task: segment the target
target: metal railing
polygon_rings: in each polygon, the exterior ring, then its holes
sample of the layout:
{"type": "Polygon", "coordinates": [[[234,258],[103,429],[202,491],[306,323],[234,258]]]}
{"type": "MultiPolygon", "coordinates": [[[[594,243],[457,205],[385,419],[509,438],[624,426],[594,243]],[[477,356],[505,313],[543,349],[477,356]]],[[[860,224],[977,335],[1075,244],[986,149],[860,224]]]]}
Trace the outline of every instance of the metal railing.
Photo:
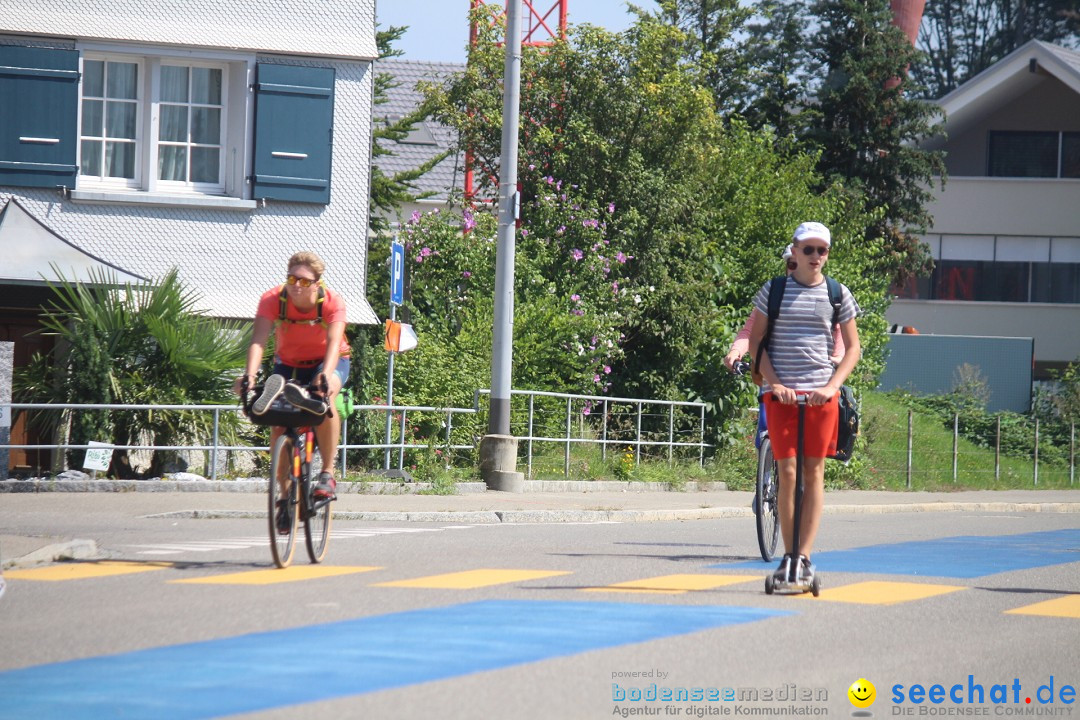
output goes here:
{"type": "MultiPolygon", "coordinates": [[[[108,447],[114,450],[145,451],[195,451],[210,452],[208,463],[212,480],[217,480],[220,452],[235,451],[269,451],[269,445],[222,445],[221,440],[221,412],[242,413],[241,405],[189,405],[38,403],[0,403],[0,407],[6,407],[12,410],[61,411],[87,411],[102,410],[128,412],[149,411],[184,411],[213,412],[211,443],[195,443],[180,445],[133,444],[126,445],[109,443],[108,447]]],[[[426,448],[428,443],[406,442],[407,415],[411,412],[424,412],[445,414],[445,447],[457,450],[470,450],[474,445],[451,444],[454,414],[476,414],[476,408],[441,408],[422,406],[355,405],[354,410],[391,414],[397,421],[399,434],[396,442],[373,444],[348,444],[348,419],[343,419],[339,454],[343,469],[347,467],[347,450],[398,450],[398,469],[404,468],[404,450],[426,448]]],[[[39,450],[56,451],[101,449],[101,445],[66,443],[47,444],[0,444],[0,450],[39,450]]]]}
{"type": "MultiPolygon", "coordinates": [[[[524,442],[529,478],[533,475],[534,443],[558,443],[564,446],[564,476],[569,477],[571,448],[576,444],[598,444],[606,462],[608,445],[633,447],[636,464],[641,462],[643,448],[666,448],[667,464],[672,465],[677,448],[695,448],[699,466],[703,464],[705,448],[704,404],[700,403],[514,390],[511,396],[527,398],[527,411],[523,419],[518,417],[519,440],[524,442]],[[560,407],[559,434],[553,435],[543,433],[550,425],[539,402],[556,400],[560,407]],[[687,430],[687,420],[692,415],[693,427],[687,430]],[[574,432],[574,419],[579,423],[577,437],[574,432]],[[661,414],[651,411],[657,407],[666,409],[661,414]],[[626,427],[628,417],[633,429],[626,427]]],[[[476,415],[482,412],[480,397],[491,393],[489,389],[474,392],[474,406],[469,409],[411,405],[354,405],[356,413],[386,414],[396,427],[398,436],[381,443],[348,443],[350,419],[343,419],[339,455],[342,468],[347,468],[348,451],[367,450],[397,451],[397,470],[405,470],[405,451],[426,449],[433,444],[434,435],[424,441],[408,432],[409,414],[425,413],[445,416],[437,447],[450,451],[473,451],[479,438],[470,435],[467,442],[454,441],[455,416],[476,415]]],[[[243,413],[240,405],[163,405],[11,403],[0,405],[14,410],[51,411],[162,411],[213,412],[210,442],[175,445],[134,444],[109,446],[115,450],[144,451],[207,451],[211,479],[217,481],[221,452],[268,451],[267,445],[222,445],[221,440],[221,413],[243,413]]],[[[101,448],[87,444],[56,443],[52,444],[0,444],[0,449],[62,451],[101,448]]],[[[354,414],[352,422],[363,421],[359,414],[354,414]]]]}
{"type": "MultiPolygon", "coordinates": [[[[533,477],[534,443],[556,443],[564,445],[564,476],[569,478],[571,447],[576,444],[600,445],[602,461],[606,461],[608,445],[626,446],[634,448],[635,464],[641,464],[642,448],[665,447],[668,465],[673,465],[675,448],[697,448],[698,464],[703,465],[705,448],[709,446],[704,440],[705,426],[705,404],[696,402],[672,401],[522,390],[511,390],[511,426],[513,431],[515,414],[513,402],[515,397],[527,398],[525,419],[517,423],[524,433],[512,433],[526,444],[527,478],[533,477]],[[537,398],[565,401],[565,413],[560,409],[562,433],[558,436],[537,435],[537,398]],[[690,441],[676,440],[676,409],[684,415],[679,419],[684,421],[687,408],[691,410],[695,420],[694,439],[690,441]],[[631,437],[617,431],[625,428],[612,428],[612,419],[620,416],[615,412],[621,406],[630,406],[634,431],[631,437]],[[653,406],[667,408],[664,414],[643,412],[653,406]],[[573,424],[575,417],[579,422],[578,437],[574,437],[573,424]],[[599,408],[599,422],[595,418],[593,408],[599,408]],[[645,428],[645,420],[651,421],[652,429],[645,428]],[[589,421],[589,429],[585,429],[586,417],[589,421]],[[574,404],[580,404],[575,413],[574,404]],[[666,432],[662,426],[666,419],[666,432]]],[[[474,395],[474,405],[479,409],[480,395],[490,395],[490,389],[480,389],[474,395]]]]}

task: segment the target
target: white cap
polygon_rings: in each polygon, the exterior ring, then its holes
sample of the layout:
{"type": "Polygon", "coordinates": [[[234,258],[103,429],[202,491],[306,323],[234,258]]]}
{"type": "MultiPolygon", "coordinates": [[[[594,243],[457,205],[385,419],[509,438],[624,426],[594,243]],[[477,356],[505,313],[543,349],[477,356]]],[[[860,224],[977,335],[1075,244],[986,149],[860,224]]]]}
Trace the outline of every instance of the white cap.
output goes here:
{"type": "Polygon", "coordinates": [[[793,244],[788,244],[785,248],[782,254],[782,259],[786,260],[790,259],[793,253],[793,244]]]}
{"type": "Polygon", "coordinates": [[[793,242],[800,242],[809,239],[818,239],[823,241],[827,246],[831,246],[831,234],[828,228],[821,223],[815,222],[805,222],[798,226],[793,235],[793,242]]]}

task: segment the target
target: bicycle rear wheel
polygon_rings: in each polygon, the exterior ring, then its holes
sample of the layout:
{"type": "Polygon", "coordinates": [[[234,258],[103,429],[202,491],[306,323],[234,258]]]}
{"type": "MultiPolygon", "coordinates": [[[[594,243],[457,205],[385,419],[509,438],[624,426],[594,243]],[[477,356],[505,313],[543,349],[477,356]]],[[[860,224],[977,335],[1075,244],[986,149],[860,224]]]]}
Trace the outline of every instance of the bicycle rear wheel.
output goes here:
{"type": "Polygon", "coordinates": [[[758,456],[755,511],[757,536],[760,554],[764,561],[768,562],[773,559],[778,541],[779,526],[777,496],[779,479],[776,462],[772,454],[770,439],[766,436],[762,440],[758,456]]]}
{"type": "Polygon", "coordinates": [[[273,560],[277,567],[284,568],[290,565],[295,549],[295,540],[298,527],[298,479],[293,476],[288,493],[280,493],[279,471],[292,475],[292,445],[288,438],[283,435],[277,439],[272,449],[268,487],[268,507],[270,543],[273,560]],[[284,503],[289,519],[289,532],[285,534],[280,533],[277,526],[278,502],[284,503]]]}
{"type": "MultiPolygon", "coordinates": [[[[312,563],[320,563],[324,558],[327,551],[332,518],[331,509],[331,499],[317,499],[309,495],[311,512],[305,514],[304,522],[307,551],[312,563]]],[[[310,480],[305,491],[310,492],[310,480]]]]}

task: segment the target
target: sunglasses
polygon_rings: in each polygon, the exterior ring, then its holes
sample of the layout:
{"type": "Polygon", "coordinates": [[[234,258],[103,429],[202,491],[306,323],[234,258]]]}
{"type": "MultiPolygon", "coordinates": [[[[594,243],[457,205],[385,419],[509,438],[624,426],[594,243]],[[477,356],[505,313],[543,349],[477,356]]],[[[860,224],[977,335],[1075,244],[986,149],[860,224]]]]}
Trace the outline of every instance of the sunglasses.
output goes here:
{"type": "Polygon", "coordinates": [[[829,253],[829,248],[824,246],[804,246],[802,249],[803,254],[809,256],[815,254],[815,252],[819,255],[824,256],[829,253]]]}
{"type": "Polygon", "coordinates": [[[318,283],[317,279],[304,278],[289,274],[286,281],[288,285],[298,285],[302,288],[307,288],[314,284],[318,283]]]}

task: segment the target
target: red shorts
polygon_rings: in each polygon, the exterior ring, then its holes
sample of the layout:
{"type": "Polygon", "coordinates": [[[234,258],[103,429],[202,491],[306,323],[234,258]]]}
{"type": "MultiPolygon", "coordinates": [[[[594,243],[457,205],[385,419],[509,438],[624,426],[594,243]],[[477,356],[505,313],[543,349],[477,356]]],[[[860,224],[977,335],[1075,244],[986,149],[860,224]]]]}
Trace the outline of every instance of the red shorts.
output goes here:
{"type": "MultiPolygon", "coordinates": [[[[803,456],[821,458],[835,455],[838,425],[838,397],[834,396],[829,402],[821,406],[806,406],[804,421],[804,443],[803,456]]],[[[765,400],[768,431],[774,457],[780,459],[796,457],[797,452],[799,404],[784,404],[776,401],[771,393],[765,393],[765,400]]]]}

